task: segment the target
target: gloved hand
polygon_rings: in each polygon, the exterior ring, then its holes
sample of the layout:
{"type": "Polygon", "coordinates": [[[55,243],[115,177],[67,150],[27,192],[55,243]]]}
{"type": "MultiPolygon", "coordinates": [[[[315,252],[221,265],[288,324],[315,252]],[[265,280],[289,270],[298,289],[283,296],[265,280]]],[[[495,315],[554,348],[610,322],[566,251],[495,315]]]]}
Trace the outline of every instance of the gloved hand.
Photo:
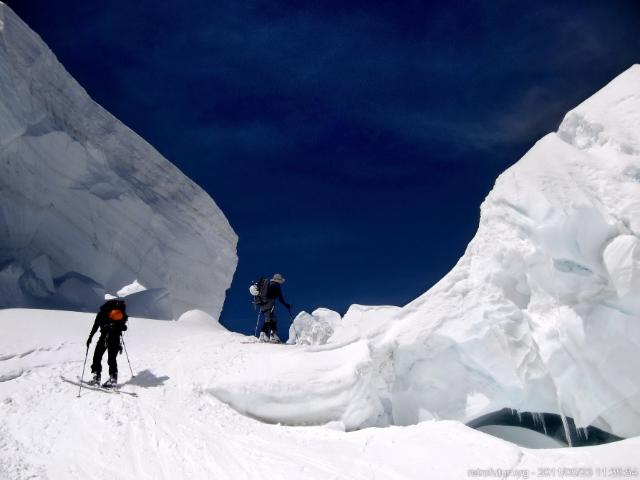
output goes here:
{"type": "Polygon", "coordinates": [[[89,336],[86,343],[87,348],[89,348],[90,345],[92,340],[92,336],[89,336]]]}
{"type": "Polygon", "coordinates": [[[118,354],[121,354],[123,353],[123,348],[121,343],[119,346],[118,352],[120,353],[118,354]]]}

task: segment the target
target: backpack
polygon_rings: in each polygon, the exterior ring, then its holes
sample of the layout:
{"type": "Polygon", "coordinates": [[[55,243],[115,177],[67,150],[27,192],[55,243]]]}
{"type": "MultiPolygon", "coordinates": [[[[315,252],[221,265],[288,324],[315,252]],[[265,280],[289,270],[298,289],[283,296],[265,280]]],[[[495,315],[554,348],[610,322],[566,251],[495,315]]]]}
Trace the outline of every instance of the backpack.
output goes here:
{"type": "MultiPolygon", "coordinates": [[[[105,313],[110,317],[112,312],[116,311],[120,311],[123,317],[126,316],[126,305],[124,300],[120,299],[109,299],[100,307],[100,311],[105,313]]],[[[121,316],[118,320],[122,320],[121,316]]]]}
{"type": "Polygon", "coordinates": [[[267,297],[267,292],[269,284],[269,279],[263,277],[256,281],[252,282],[249,288],[250,293],[253,297],[253,301],[254,307],[257,307],[266,304],[268,300],[267,297]]]}

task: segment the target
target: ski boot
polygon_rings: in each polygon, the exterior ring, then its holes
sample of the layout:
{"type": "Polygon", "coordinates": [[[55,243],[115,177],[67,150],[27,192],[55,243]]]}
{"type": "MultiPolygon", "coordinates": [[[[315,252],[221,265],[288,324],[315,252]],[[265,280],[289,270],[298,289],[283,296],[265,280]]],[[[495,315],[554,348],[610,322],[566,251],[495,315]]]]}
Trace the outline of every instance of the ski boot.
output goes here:
{"type": "Polygon", "coordinates": [[[277,333],[272,331],[270,336],[269,341],[271,343],[281,343],[281,341],[278,336],[277,333]]]}
{"type": "Polygon", "coordinates": [[[267,336],[265,332],[261,332],[259,337],[258,342],[262,343],[266,343],[269,342],[269,338],[267,336]]]}
{"type": "Polygon", "coordinates": [[[101,374],[99,373],[94,373],[92,379],[86,383],[89,385],[91,385],[100,386],[101,378],[101,374]]]}
{"type": "Polygon", "coordinates": [[[112,374],[109,378],[102,386],[104,388],[116,388],[117,386],[117,375],[112,374]]]}

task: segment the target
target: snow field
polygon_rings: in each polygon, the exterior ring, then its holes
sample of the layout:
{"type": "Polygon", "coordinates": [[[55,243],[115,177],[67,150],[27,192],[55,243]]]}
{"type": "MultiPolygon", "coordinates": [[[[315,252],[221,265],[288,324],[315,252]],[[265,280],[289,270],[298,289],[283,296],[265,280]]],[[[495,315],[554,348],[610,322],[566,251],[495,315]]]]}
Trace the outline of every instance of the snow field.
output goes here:
{"type": "MultiPolygon", "coordinates": [[[[263,383],[278,383],[277,373],[268,370],[281,356],[302,365],[308,362],[316,366],[314,347],[240,343],[248,338],[226,331],[205,314],[191,311],[176,323],[133,318],[125,340],[137,378],[130,381],[125,356],[119,356],[120,379],[126,389],[139,393],[138,398],[85,390],[79,399],[75,387],[59,380],[60,374],[73,378],[81,372],[85,340],[93,320],[93,315],[72,312],[33,310],[4,310],[0,312],[0,377],[0,478],[15,480],[31,478],[56,479],[263,479],[357,479],[468,478],[468,469],[487,468],[589,467],[600,465],[633,467],[640,438],[598,447],[552,450],[528,450],[450,421],[428,421],[406,427],[371,428],[346,433],[338,421],[325,426],[293,427],[266,424],[240,414],[212,395],[221,391],[222,378],[243,376],[248,365],[264,364],[263,383]]],[[[310,410],[332,397],[313,398],[319,393],[310,378],[299,378],[292,397],[308,396],[310,410]]],[[[247,387],[243,402],[251,406],[263,402],[261,394],[247,387]]],[[[282,410],[286,412],[286,397],[281,396],[282,410]]]]}

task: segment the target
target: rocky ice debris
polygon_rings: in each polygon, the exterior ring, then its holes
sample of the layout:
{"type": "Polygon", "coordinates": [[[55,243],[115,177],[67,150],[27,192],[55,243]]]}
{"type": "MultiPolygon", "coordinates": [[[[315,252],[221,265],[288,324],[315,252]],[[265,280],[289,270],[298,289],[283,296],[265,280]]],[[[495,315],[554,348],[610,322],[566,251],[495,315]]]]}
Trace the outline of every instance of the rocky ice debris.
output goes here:
{"type": "Polygon", "coordinates": [[[309,345],[321,345],[326,343],[333,333],[337,325],[341,320],[340,315],[336,312],[323,308],[318,308],[310,314],[304,311],[300,312],[293,321],[290,327],[289,332],[288,344],[309,345]]]}
{"type": "Polygon", "coordinates": [[[93,101],[84,90],[66,71],[39,37],[6,6],[0,2],[0,239],[0,307],[29,307],[95,310],[107,292],[115,292],[137,279],[155,293],[145,295],[165,298],[161,312],[144,310],[138,313],[173,318],[190,309],[198,308],[218,317],[237,263],[236,250],[237,238],[224,215],[209,196],[141,138],[93,101]]]}

